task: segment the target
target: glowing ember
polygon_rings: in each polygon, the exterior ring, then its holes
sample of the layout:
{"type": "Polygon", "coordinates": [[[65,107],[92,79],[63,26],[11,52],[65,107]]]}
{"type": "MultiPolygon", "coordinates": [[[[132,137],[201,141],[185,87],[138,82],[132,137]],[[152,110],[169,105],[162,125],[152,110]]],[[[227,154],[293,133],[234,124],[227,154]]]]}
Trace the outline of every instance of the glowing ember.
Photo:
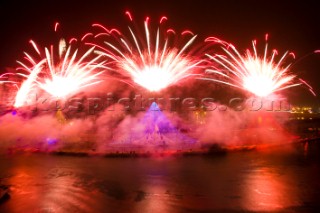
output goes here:
{"type": "MultiPolygon", "coordinates": [[[[291,64],[284,66],[283,65],[285,59],[288,55],[292,55],[294,58],[294,54],[286,52],[276,63],[275,58],[278,52],[274,49],[269,57],[268,54],[268,44],[265,45],[264,53],[262,56],[258,55],[255,41],[252,42],[253,48],[253,52],[248,49],[246,50],[246,54],[241,55],[233,45],[220,40],[216,38],[211,37],[205,40],[208,41],[222,44],[222,48],[226,55],[215,54],[215,55],[206,54],[208,57],[221,66],[222,66],[223,70],[213,67],[206,70],[206,73],[210,73],[223,78],[201,78],[205,80],[209,80],[225,84],[248,91],[260,97],[264,97],[278,91],[304,84],[308,86],[310,91],[314,94],[311,87],[302,80],[298,83],[295,75],[289,73],[289,68],[291,64]]],[[[267,34],[266,39],[267,41],[267,34]]]]}
{"type": "MultiPolygon", "coordinates": [[[[124,76],[129,77],[132,81],[150,91],[159,91],[179,82],[193,74],[195,70],[202,61],[190,54],[187,50],[196,39],[196,35],[194,35],[188,30],[181,33],[181,37],[191,33],[191,37],[181,48],[169,39],[171,34],[175,37],[176,34],[174,30],[170,29],[166,30],[162,38],[162,31],[159,26],[155,34],[155,38],[153,41],[149,28],[149,17],[144,21],[145,39],[138,37],[130,27],[129,28],[131,39],[126,39],[118,30],[114,29],[109,30],[98,24],[92,25],[103,29],[105,33],[99,33],[94,37],[105,36],[110,39],[115,37],[117,45],[110,41],[103,42],[108,46],[105,48],[94,44],[86,43],[92,45],[97,46],[100,50],[94,52],[112,59],[115,63],[119,72],[124,76]]],[[[160,25],[168,18],[162,17],[160,20],[160,25]]],[[[132,17],[130,13],[126,12],[130,19],[132,22],[132,17]]]]}
{"type": "Polygon", "coordinates": [[[22,66],[20,69],[27,71],[28,75],[20,73],[19,74],[27,78],[22,84],[17,94],[14,106],[19,107],[23,106],[31,92],[38,89],[41,89],[48,93],[55,98],[63,98],[75,94],[85,87],[87,87],[101,82],[102,80],[98,78],[104,71],[96,72],[96,69],[103,68],[104,61],[97,63],[101,56],[97,56],[87,62],[88,56],[94,51],[94,47],[89,50],[77,60],[78,49],[71,53],[71,46],[67,47],[65,42],[62,38],[59,45],[59,57],[56,64],[54,63],[53,46],[51,46],[50,52],[46,47],[43,55],[33,41],[30,41],[36,51],[41,59],[38,61],[34,60],[29,54],[25,53],[27,61],[31,63],[30,67],[21,62],[17,62],[22,66]]]}

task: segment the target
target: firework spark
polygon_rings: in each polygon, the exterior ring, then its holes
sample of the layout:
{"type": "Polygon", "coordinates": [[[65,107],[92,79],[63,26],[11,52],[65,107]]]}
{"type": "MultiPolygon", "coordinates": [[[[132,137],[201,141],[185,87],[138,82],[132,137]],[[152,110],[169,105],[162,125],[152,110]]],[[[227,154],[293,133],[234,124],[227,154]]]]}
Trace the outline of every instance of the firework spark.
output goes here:
{"type": "MultiPolygon", "coordinates": [[[[215,54],[216,55],[205,54],[211,59],[223,68],[219,69],[214,66],[210,68],[206,69],[206,73],[215,75],[220,77],[210,78],[200,78],[204,80],[209,80],[225,84],[248,91],[259,97],[265,97],[275,92],[304,84],[308,86],[310,91],[314,94],[312,88],[305,81],[296,78],[296,75],[290,74],[289,69],[291,64],[284,65],[285,60],[290,54],[294,59],[295,57],[293,53],[285,52],[277,62],[275,62],[275,58],[278,54],[278,50],[273,50],[269,56],[268,53],[268,42],[265,46],[264,53],[260,56],[257,51],[256,45],[256,41],[252,42],[253,51],[247,49],[245,54],[241,55],[238,51],[232,44],[225,42],[213,37],[211,37],[206,39],[207,42],[212,42],[221,44],[225,55],[215,54]]],[[[266,41],[267,41],[268,34],[266,36],[266,41]]]]}
{"type": "Polygon", "coordinates": [[[14,107],[21,107],[25,105],[28,105],[28,99],[30,99],[31,94],[36,91],[36,79],[38,75],[41,71],[46,61],[44,59],[36,63],[33,60],[30,56],[25,53],[27,56],[27,58],[32,60],[33,61],[29,61],[33,63],[32,67],[28,67],[22,63],[18,61],[22,66],[22,67],[18,69],[23,69],[30,73],[28,74],[18,73],[18,75],[20,75],[26,78],[26,79],[21,85],[15,97],[14,107]]]}
{"type": "Polygon", "coordinates": [[[82,89],[101,82],[100,76],[104,71],[95,72],[97,69],[104,68],[105,61],[98,62],[101,56],[96,56],[91,60],[87,60],[90,54],[94,51],[94,46],[87,51],[77,60],[78,50],[75,50],[72,54],[71,45],[68,47],[65,41],[61,38],[59,45],[58,58],[57,63],[55,63],[52,45],[50,49],[45,48],[43,54],[32,40],[30,42],[41,59],[37,61],[27,53],[25,53],[25,59],[29,62],[29,66],[19,61],[17,62],[22,66],[17,69],[27,72],[27,74],[21,73],[17,73],[27,79],[21,84],[21,85],[16,96],[14,107],[20,107],[25,105],[31,93],[40,89],[51,95],[52,97],[60,99],[65,98],[78,92],[82,89]]]}
{"type": "Polygon", "coordinates": [[[9,76],[11,75],[15,75],[15,73],[3,73],[5,74],[1,74],[0,77],[0,84],[9,83],[18,83],[15,81],[9,80],[9,76]]]}
{"type": "MultiPolygon", "coordinates": [[[[188,30],[181,33],[181,36],[185,36],[188,34],[192,34],[191,38],[187,40],[181,48],[169,39],[170,35],[177,39],[175,31],[171,29],[163,30],[161,26],[168,19],[165,17],[160,18],[160,24],[157,30],[154,34],[155,38],[151,35],[149,24],[149,18],[147,17],[144,24],[145,37],[139,37],[129,26],[130,39],[126,39],[118,30],[114,29],[109,30],[101,25],[99,24],[94,24],[93,26],[103,29],[103,33],[99,33],[94,37],[105,36],[110,39],[113,38],[117,41],[115,43],[108,40],[104,41],[105,47],[90,43],[87,44],[96,46],[100,49],[94,52],[112,59],[115,62],[117,69],[124,76],[128,77],[134,82],[144,88],[152,92],[159,91],[177,83],[182,80],[192,75],[201,63],[201,60],[190,54],[191,51],[187,51],[193,43],[197,36],[188,30]]],[[[126,12],[131,22],[133,19],[130,13],[126,12]]],[[[84,37],[88,36],[87,33],[84,37]]]]}

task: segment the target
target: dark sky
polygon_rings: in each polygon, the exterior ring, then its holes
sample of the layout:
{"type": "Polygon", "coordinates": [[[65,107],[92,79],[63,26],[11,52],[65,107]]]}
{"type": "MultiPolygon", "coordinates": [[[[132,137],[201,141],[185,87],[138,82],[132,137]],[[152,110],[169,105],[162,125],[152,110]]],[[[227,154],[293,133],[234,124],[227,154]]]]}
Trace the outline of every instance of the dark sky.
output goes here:
{"type": "MultiPolygon", "coordinates": [[[[28,42],[31,38],[41,45],[48,45],[56,42],[56,36],[53,31],[53,26],[56,21],[60,21],[63,36],[69,38],[73,36],[77,37],[89,31],[92,23],[99,22],[105,25],[124,29],[128,23],[123,11],[129,9],[135,17],[136,21],[142,23],[142,18],[148,15],[152,19],[158,19],[162,15],[166,15],[173,27],[183,29],[187,28],[200,35],[201,39],[210,36],[216,36],[233,43],[241,50],[250,46],[253,39],[263,42],[265,33],[270,33],[270,47],[278,49],[280,53],[290,50],[296,53],[298,59],[315,50],[320,48],[320,9],[315,2],[301,1],[297,4],[293,1],[246,1],[228,0],[214,1],[189,0],[179,1],[175,0],[167,1],[123,1],[119,0],[109,1],[70,1],[66,0],[44,1],[2,0],[0,4],[0,23],[1,29],[0,68],[1,72],[7,67],[15,67],[17,59],[21,59],[23,51],[30,51],[31,47],[28,42]]],[[[319,78],[320,74],[320,55],[313,54],[299,61],[292,67],[292,71],[306,80],[315,88],[316,92],[320,94],[319,78]]],[[[302,88],[287,91],[289,95],[295,100],[317,103],[318,98],[314,98],[302,88]]]]}

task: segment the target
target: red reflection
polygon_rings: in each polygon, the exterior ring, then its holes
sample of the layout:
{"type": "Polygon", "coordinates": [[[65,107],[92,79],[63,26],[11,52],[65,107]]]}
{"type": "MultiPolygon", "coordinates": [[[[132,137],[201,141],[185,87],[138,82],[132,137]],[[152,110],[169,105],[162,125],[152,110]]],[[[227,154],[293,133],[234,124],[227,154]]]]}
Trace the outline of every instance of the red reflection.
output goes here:
{"type": "Polygon", "coordinates": [[[265,168],[258,169],[250,172],[246,178],[245,183],[243,187],[243,207],[251,211],[274,211],[283,209],[287,208],[291,206],[295,206],[299,205],[298,200],[295,193],[292,192],[293,188],[291,188],[292,184],[295,184],[293,179],[288,179],[288,176],[282,176],[280,171],[274,171],[270,168],[265,167],[265,168]]]}

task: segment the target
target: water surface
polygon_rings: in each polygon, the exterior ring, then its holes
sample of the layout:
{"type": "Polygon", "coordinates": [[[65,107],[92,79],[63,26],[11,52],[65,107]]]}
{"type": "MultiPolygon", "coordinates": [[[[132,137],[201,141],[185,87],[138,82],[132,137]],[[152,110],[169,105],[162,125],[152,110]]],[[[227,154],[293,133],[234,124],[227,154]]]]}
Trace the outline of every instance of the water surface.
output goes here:
{"type": "Polygon", "coordinates": [[[281,212],[314,212],[320,209],[320,173],[319,146],[314,144],[309,146],[309,150],[286,147],[262,151],[236,152],[223,155],[207,157],[202,156],[182,157],[128,158],[77,157],[40,154],[0,156],[0,173],[1,183],[10,186],[10,198],[0,203],[0,212],[125,212],[157,212],[161,213],[170,212],[281,212]]]}

